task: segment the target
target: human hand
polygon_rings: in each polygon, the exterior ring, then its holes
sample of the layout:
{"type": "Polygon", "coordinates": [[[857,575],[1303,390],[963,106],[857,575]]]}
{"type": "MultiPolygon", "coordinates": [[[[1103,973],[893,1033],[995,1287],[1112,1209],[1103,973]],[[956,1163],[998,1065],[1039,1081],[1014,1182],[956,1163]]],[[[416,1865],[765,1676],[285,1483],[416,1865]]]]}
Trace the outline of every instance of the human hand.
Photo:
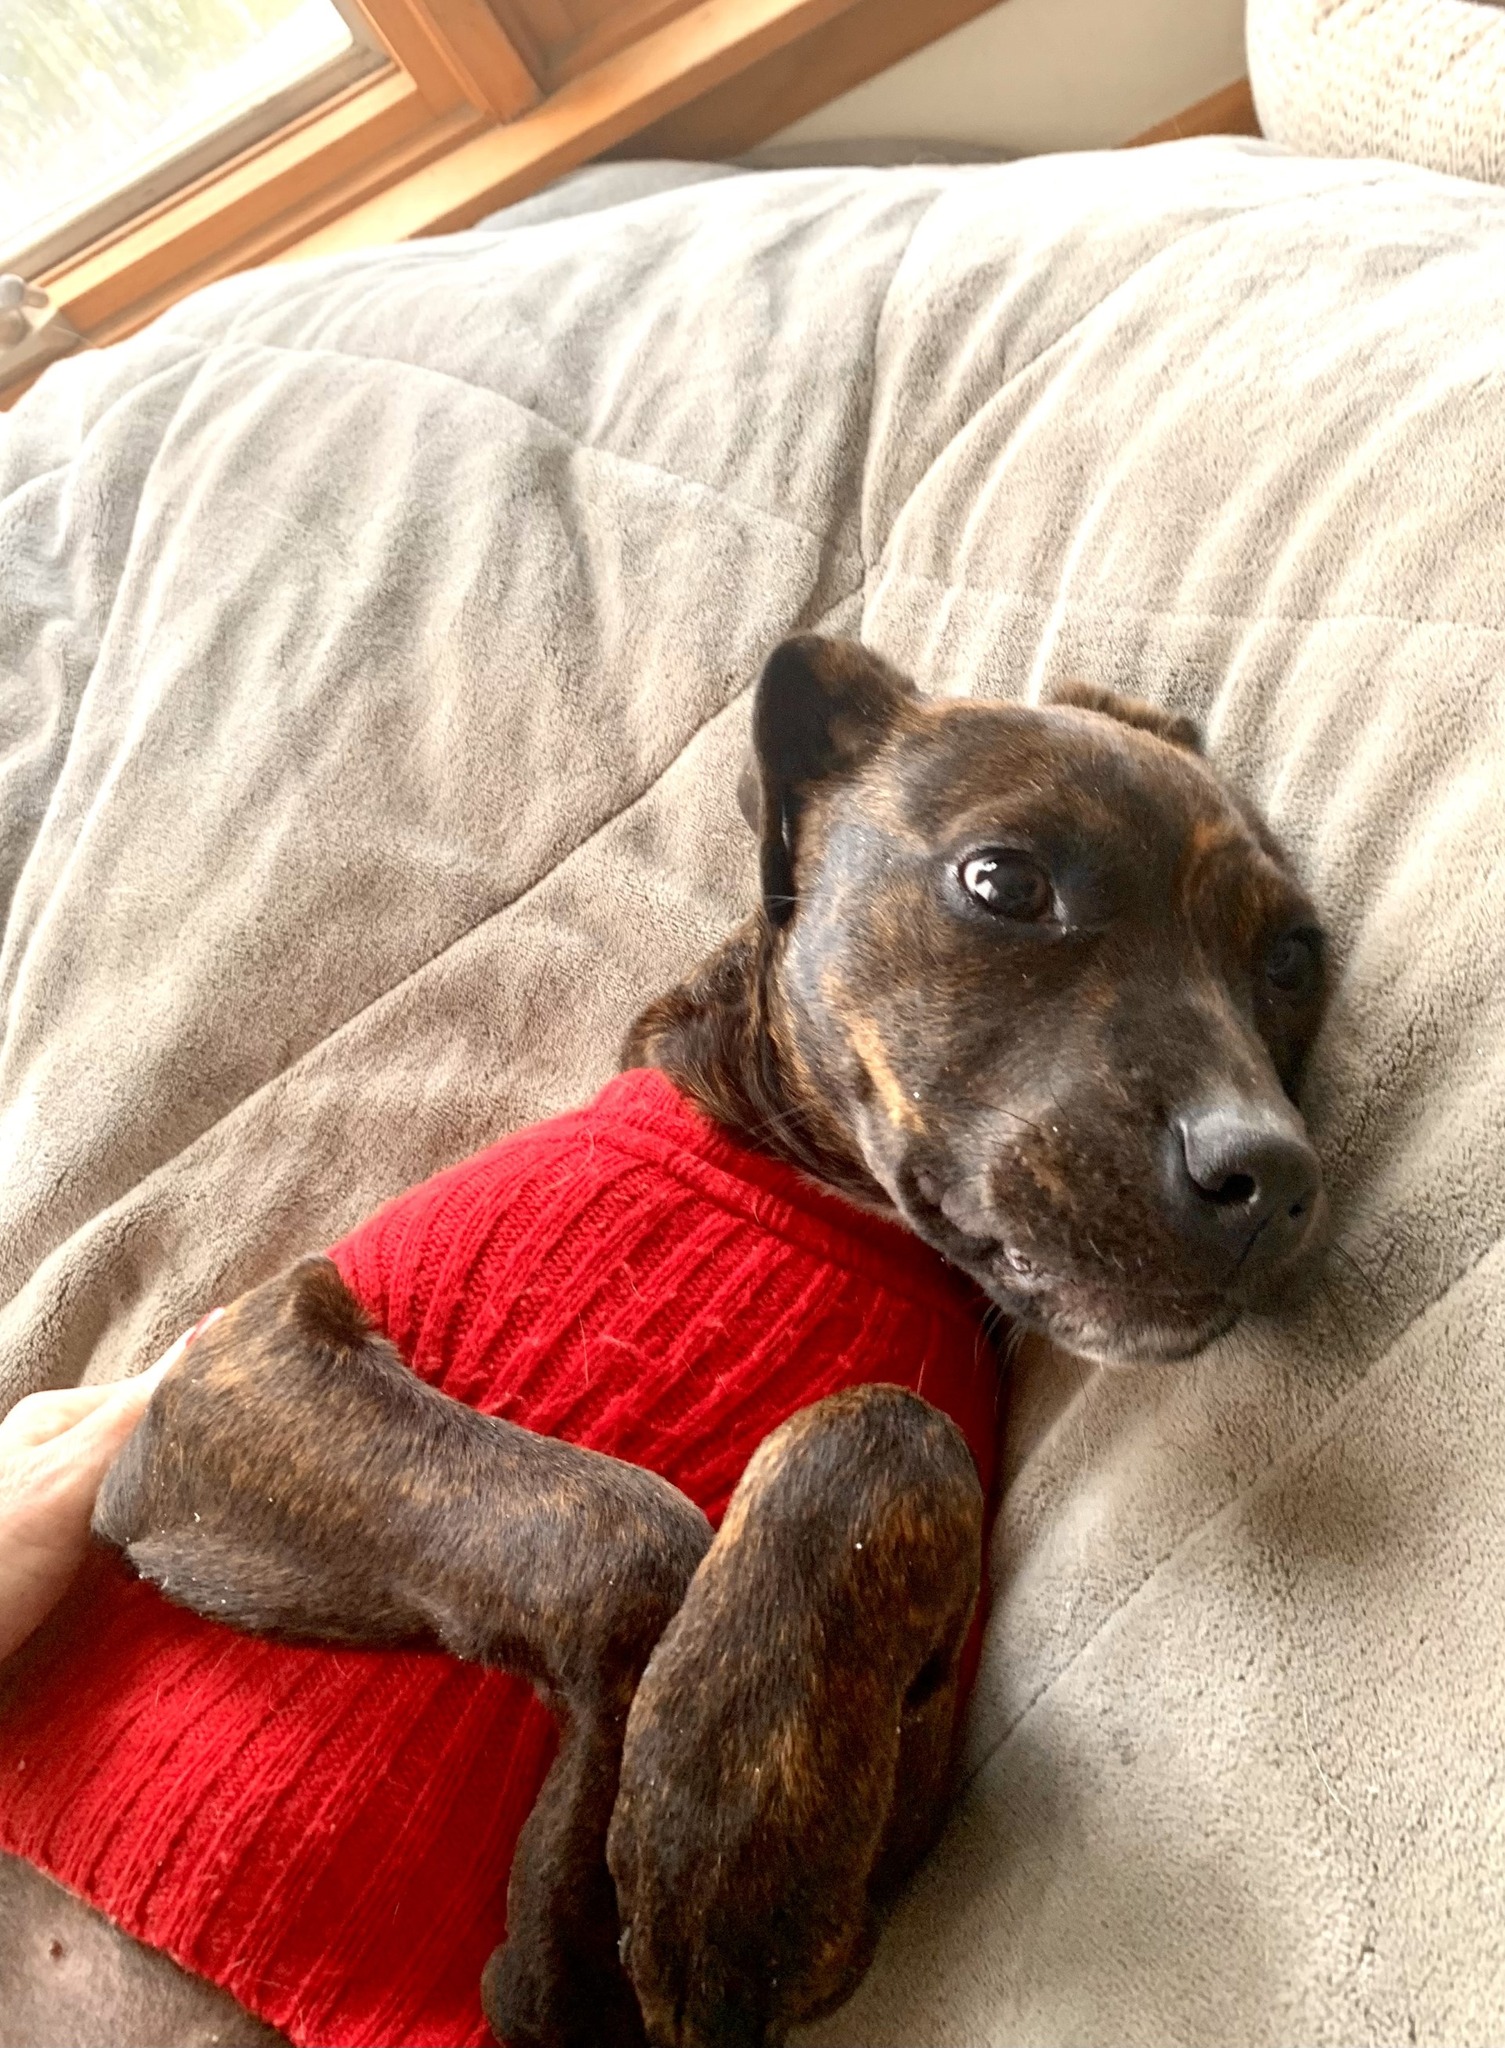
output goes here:
{"type": "Polygon", "coordinates": [[[154,1365],[137,1376],[112,1384],[42,1392],[25,1397],[0,1422],[0,1663],[33,1632],[64,1592],[85,1556],[95,1495],[109,1465],[146,1410],[153,1391],[195,1336],[224,1312],[217,1309],[178,1340],[154,1365]]]}

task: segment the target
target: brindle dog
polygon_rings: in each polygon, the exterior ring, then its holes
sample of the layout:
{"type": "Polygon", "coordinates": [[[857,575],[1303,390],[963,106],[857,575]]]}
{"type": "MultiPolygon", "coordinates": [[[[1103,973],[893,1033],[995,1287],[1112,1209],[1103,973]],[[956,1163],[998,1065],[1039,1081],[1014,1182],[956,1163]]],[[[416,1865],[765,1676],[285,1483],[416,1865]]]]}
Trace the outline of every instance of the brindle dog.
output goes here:
{"type": "MultiPolygon", "coordinates": [[[[474,1413],[420,1384],[370,1329],[329,1262],[313,1258],[236,1302],[164,1383],[103,1489],[95,1526],[174,1599],[243,1627],[378,1644],[423,1638],[528,1675],[561,1717],[562,1750],[518,1848],[508,1907],[510,1938],[485,1973],[487,2017],[514,2048],[767,2045],[851,1992],[871,1953],[877,1909],[933,1839],[946,1791],[960,1647],[976,1595],[983,1503],[956,1429],[911,1395],[872,1387],[808,1408],[772,1435],[752,1461],[715,1539],[698,1510],[652,1474],[474,1413]],[[819,1637],[863,1643],[862,1667],[836,1675],[805,1647],[819,1637]],[[849,1569],[859,1523],[865,1569],[849,1569]]],[[[931,700],[860,645],[805,637],[776,650],[757,690],[743,804],[760,840],[761,906],[685,983],[649,1006],[628,1035],[626,1062],[658,1065],[721,1123],[867,1207],[897,1215],[983,1287],[1008,1318],[1090,1358],[1156,1362],[1191,1356],[1240,1317],[1282,1305],[1316,1268],[1326,1232],[1321,1176],[1292,1097],[1323,1003],[1322,947],[1312,907],[1262,820],[1204,764],[1193,727],[1136,701],[1073,685],[1047,707],[931,700]]],[[[272,2040],[268,2029],[121,1936],[67,2003],[59,1979],[80,1928],[99,1951],[101,1923],[21,1865],[8,1866],[7,2041],[272,2040]]]]}

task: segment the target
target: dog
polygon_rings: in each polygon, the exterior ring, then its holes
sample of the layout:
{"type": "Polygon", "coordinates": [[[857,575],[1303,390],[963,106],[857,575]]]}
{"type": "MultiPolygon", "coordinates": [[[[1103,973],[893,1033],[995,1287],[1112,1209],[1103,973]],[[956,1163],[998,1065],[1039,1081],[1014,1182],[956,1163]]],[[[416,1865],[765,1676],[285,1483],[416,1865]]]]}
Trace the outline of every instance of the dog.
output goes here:
{"type": "MultiPolygon", "coordinates": [[[[436,1641],[455,1655],[521,1673],[555,1711],[562,1744],[515,1847],[505,1940],[483,1973],[486,2019],[513,2048],[767,2048],[850,1994],[870,1959],[881,1907],[933,1841],[944,1807],[986,1516],[973,1441],[928,1399],[895,1384],[851,1384],[782,1419],[748,1462],[719,1526],[654,1471],[472,1409],[417,1379],[330,1258],[310,1258],[239,1300],[166,1379],[101,1490],[95,1530],[177,1603],[239,1627],[364,1644],[436,1641]]],[[[1069,684],[1046,707],[922,698],[907,678],[859,644],[804,635],[773,652],[757,685],[741,804],[757,837],[761,900],[745,924],[632,1026],[623,1058],[747,1153],[772,1161],[881,1234],[901,1224],[998,1318],[1103,1363],[1161,1364],[1197,1354],[1238,1320],[1294,1302],[1319,1270],[1328,1231],[1322,1177],[1294,1098],[1326,998],[1323,941],[1314,909],[1260,815],[1213,774],[1191,723],[1107,690],[1069,684]]],[[[12,1858],[0,1874],[0,1985],[45,2011],[49,1927],[85,1911],[12,1858]]],[[[163,1960],[120,1937],[106,1985],[66,2037],[123,2039],[119,2017],[163,1960]]],[[[209,1986],[175,1977],[226,2041],[278,2039],[209,1986]]]]}

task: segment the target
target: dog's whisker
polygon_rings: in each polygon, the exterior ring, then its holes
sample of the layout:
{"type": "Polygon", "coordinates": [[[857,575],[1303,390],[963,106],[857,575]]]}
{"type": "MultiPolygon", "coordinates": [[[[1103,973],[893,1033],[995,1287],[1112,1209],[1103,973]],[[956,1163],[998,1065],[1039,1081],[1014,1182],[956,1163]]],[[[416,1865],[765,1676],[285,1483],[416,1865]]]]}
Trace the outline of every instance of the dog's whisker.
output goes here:
{"type": "Polygon", "coordinates": [[[1325,1274],[1319,1284],[1321,1293],[1338,1321],[1341,1325],[1351,1353],[1357,1358],[1360,1354],[1360,1348],[1353,1328],[1328,1278],[1325,1274]]]}
{"type": "Polygon", "coordinates": [[[808,1120],[798,1108],[782,1112],[767,1113],[761,1116],[755,1127],[760,1135],[775,1135],[785,1131],[793,1131],[804,1136],[808,1131],[808,1120]]]}
{"type": "Polygon", "coordinates": [[[1375,1304],[1382,1304],[1384,1298],[1380,1288],[1358,1258],[1339,1241],[1334,1240],[1328,1248],[1331,1255],[1341,1260],[1352,1271],[1367,1290],[1375,1304]]]}
{"type": "Polygon", "coordinates": [[[998,1345],[1001,1331],[1002,1362],[1006,1368],[1012,1364],[1022,1343],[1024,1334],[1022,1326],[999,1305],[990,1301],[983,1312],[982,1319],[984,1331],[989,1341],[998,1345]]]}
{"type": "Polygon", "coordinates": [[[982,1093],[957,1090],[954,1099],[973,1108],[980,1108],[1005,1117],[1029,1130],[1045,1141],[1047,1136],[1042,1126],[1018,1112],[982,1093]]]}

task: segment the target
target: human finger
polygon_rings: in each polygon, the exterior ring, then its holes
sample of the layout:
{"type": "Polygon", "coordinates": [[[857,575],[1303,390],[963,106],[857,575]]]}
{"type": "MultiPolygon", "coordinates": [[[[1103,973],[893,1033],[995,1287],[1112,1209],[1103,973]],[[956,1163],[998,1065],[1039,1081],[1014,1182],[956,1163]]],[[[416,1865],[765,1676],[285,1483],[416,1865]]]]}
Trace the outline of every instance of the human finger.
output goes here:
{"type": "Polygon", "coordinates": [[[119,1441],[141,1417],[157,1385],[179,1361],[190,1342],[224,1313],[218,1308],[180,1336],[156,1362],[140,1373],[110,1384],[47,1390],[22,1398],[0,1422],[0,1443],[11,1448],[36,1448],[87,1424],[90,1441],[119,1441]]]}

